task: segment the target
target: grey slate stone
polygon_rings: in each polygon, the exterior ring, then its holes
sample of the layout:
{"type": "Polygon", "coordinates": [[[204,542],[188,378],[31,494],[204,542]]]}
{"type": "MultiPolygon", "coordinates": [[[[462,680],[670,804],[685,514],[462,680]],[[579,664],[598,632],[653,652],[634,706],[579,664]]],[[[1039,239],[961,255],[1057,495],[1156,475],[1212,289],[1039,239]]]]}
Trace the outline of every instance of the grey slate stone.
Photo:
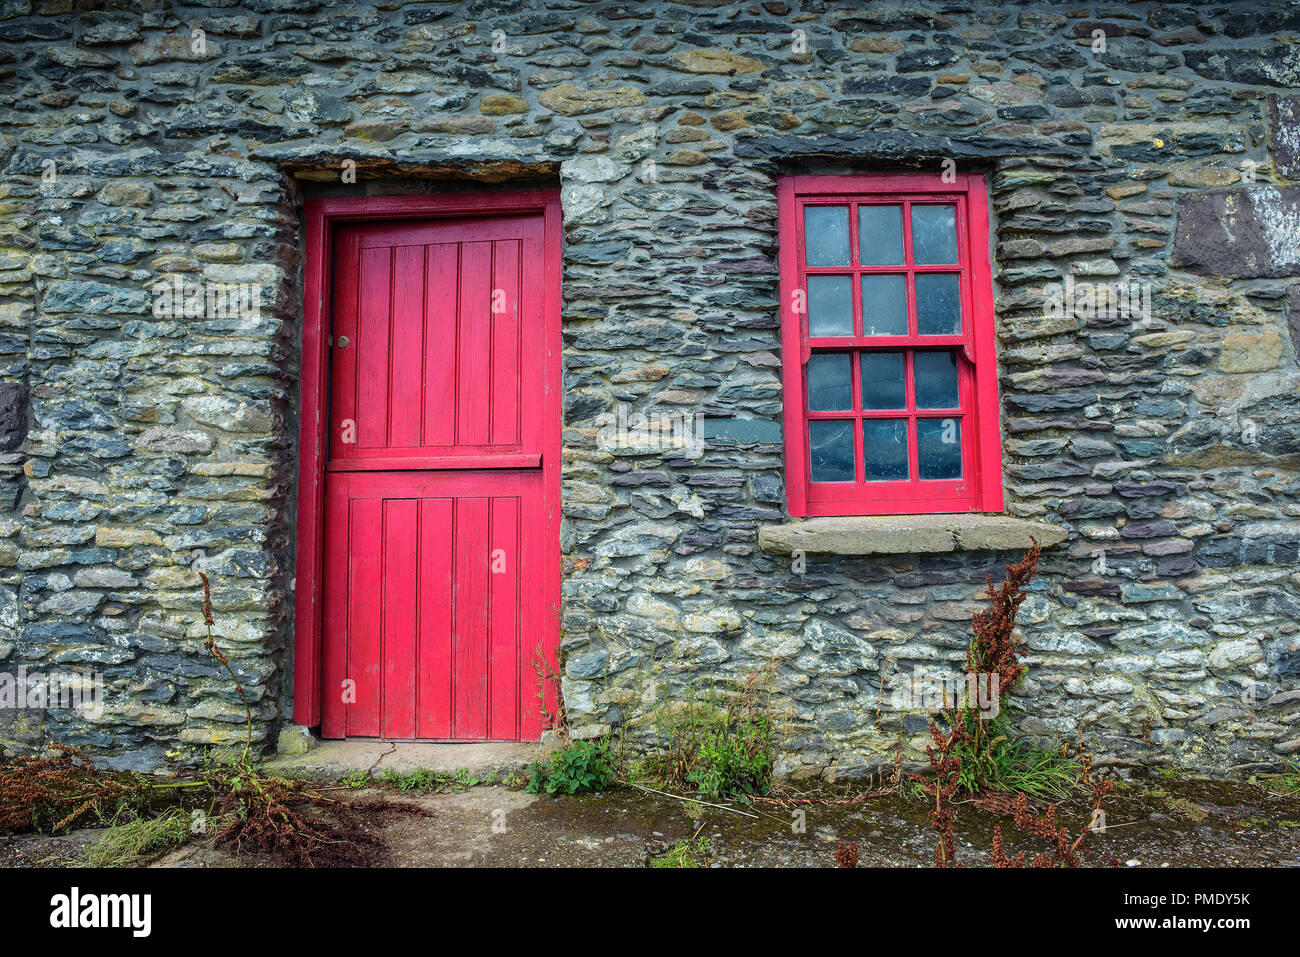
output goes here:
{"type": "Polygon", "coordinates": [[[1300,187],[1255,186],[1238,189],[1209,191],[1180,196],[1177,201],[1177,226],[1171,261],[1193,273],[1239,278],[1274,278],[1300,275],[1300,187]]]}

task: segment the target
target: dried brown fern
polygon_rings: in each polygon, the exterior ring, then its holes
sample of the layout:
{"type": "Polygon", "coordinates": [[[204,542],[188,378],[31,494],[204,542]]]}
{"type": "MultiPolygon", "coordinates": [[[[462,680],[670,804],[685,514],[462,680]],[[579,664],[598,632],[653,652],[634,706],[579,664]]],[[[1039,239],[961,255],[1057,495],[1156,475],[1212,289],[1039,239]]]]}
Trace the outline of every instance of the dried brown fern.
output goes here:
{"type": "Polygon", "coordinates": [[[1014,632],[1019,607],[1027,596],[1026,587],[1035,575],[1041,554],[1039,546],[1035,540],[1022,560],[1007,566],[1004,581],[995,589],[990,576],[986,578],[986,594],[990,607],[974,614],[972,621],[973,639],[967,651],[967,672],[980,675],[998,675],[997,691],[1000,695],[1012,692],[1027,668],[1020,660],[1023,649],[1014,632]]]}
{"type": "Polygon", "coordinates": [[[915,780],[933,803],[930,813],[931,826],[938,837],[935,853],[935,866],[940,868],[961,866],[955,860],[955,843],[953,831],[953,811],[951,800],[960,785],[962,759],[951,753],[960,741],[968,740],[968,736],[960,726],[955,726],[945,736],[932,720],[929,730],[934,744],[925,748],[934,777],[909,772],[909,777],[915,780]]]}
{"type": "MultiPolygon", "coordinates": [[[[1093,824],[1098,812],[1104,813],[1104,798],[1114,786],[1114,781],[1106,780],[1094,784],[1090,807],[1094,813],[1089,822],[1075,838],[1066,827],[1058,825],[1056,818],[1056,805],[1052,803],[1041,817],[1031,811],[1025,795],[1018,795],[1014,820],[1017,827],[1046,841],[1050,849],[1033,858],[1029,866],[1036,868],[1062,867],[1075,868],[1085,866],[1089,853],[1082,845],[1087,835],[1093,831],[1093,824]]],[[[999,827],[994,830],[993,860],[996,867],[1022,867],[1026,855],[1022,851],[1013,861],[1002,852],[1002,835],[999,827]]],[[[1119,862],[1109,854],[1099,853],[1099,857],[1111,866],[1119,866],[1119,862]]]]}
{"type": "Polygon", "coordinates": [[[32,830],[47,832],[63,831],[90,818],[98,823],[106,819],[122,802],[138,791],[139,787],[128,777],[99,769],[78,749],[60,744],[51,744],[52,753],[18,757],[0,767],[0,834],[32,830]]]}

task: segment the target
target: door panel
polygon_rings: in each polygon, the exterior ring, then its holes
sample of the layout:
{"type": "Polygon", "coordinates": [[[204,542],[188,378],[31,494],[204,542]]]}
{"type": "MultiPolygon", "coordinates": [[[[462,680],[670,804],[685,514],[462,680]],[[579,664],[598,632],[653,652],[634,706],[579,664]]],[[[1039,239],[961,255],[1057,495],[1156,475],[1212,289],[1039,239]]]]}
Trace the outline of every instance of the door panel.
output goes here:
{"type": "Polygon", "coordinates": [[[545,502],[542,455],[549,415],[558,416],[558,388],[547,382],[543,235],[540,215],[345,227],[335,237],[330,449],[325,480],[322,733],[328,737],[457,740],[530,740],[542,732],[534,655],[554,646],[547,571],[556,503],[545,502]]]}
{"type": "Polygon", "coordinates": [[[442,472],[338,472],[327,476],[327,560],[330,570],[324,602],[326,687],[343,693],[325,695],[323,733],[328,737],[352,736],[484,740],[527,740],[540,735],[541,723],[536,711],[537,676],[532,665],[536,648],[527,641],[543,634],[549,619],[538,564],[521,559],[541,546],[539,531],[544,528],[541,475],[537,470],[442,472]]]}
{"type": "Polygon", "coordinates": [[[452,457],[540,451],[545,426],[541,406],[521,399],[546,394],[546,368],[536,347],[543,339],[543,289],[537,284],[524,302],[519,292],[527,278],[537,281],[542,242],[541,217],[513,218],[515,238],[503,238],[501,222],[432,224],[414,230],[408,226],[392,237],[404,245],[380,246],[364,226],[341,229],[336,240],[335,310],[329,468],[382,467],[405,468],[440,467],[430,456],[452,457]]]}

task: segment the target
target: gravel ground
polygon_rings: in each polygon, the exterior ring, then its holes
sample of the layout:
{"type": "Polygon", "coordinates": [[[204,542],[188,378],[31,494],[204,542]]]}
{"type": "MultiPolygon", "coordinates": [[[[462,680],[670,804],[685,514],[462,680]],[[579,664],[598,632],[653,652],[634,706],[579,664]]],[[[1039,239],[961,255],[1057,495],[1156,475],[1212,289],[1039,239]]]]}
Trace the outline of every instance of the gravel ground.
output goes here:
{"type": "MultiPolygon", "coordinates": [[[[430,815],[387,812],[368,818],[365,826],[383,840],[374,864],[403,867],[515,866],[538,867],[643,867],[684,839],[708,842],[698,861],[707,866],[835,866],[832,853],[840,842],[858,843],[860,866],[914,867],[932,864],[934,843],[926,807],[913,796],[893,794],[856,801],[849,790],[803,795],[787,790],[746,810],[755,818],[630,789],[580,796],[536,796],[499,786],[479,786],[464,792],[414,797],[376,791],[334,791],[330,794],[358,804],[380,796],[424,807],[430,815]],[[796,811],[802,811],[802,830],[796,830],[796,811]]],[[[1089,835],[1085,845],[1113,856],[1129,866],[1300,866],[1300,798],[1275,796],[1254,785],[1144,777],[1123,781],[1107,800],[1107,832],[1089,835]]],[[[993,827],[1001,822],[1009,853],[1024,849],[1031,856],[1044,848],[1039,840],[1022,836],[1010,821],[963,802],[958,806],[955,827],[959,860],[966,865],[987,865],[993,827]]],[[[103,830],[83,830],[61,837],[21,836],[0,840],[0,863],[8,867],[59,866],[74,862],[103,830]]],[[[234,857],[200,838],[150,864],[163,867],[278,866],[270,856],[234,857]]],[[[1085,800],[1065,801],[1058,810],[1061,823],[1078,832],[1091,818],[1085,800]]]]}

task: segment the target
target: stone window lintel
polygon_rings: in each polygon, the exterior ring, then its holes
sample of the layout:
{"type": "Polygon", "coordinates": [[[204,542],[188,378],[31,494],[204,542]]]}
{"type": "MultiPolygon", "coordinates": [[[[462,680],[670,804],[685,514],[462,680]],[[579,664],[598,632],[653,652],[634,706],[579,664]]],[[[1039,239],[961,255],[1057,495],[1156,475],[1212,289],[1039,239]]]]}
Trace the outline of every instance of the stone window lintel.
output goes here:
{"type": "Polygon", "coordinates": [[[995,551],[1028,548],[1034,538],[1044,548],[1059,544],[1068,536],[1065,529],[1055,525],[1007,516],[971,513],[817,517],[759,526],[759,545],[765,552],[787,556],[798,550],[806,554],[871,555],[931,553],[982,550],[995,551]]]}

